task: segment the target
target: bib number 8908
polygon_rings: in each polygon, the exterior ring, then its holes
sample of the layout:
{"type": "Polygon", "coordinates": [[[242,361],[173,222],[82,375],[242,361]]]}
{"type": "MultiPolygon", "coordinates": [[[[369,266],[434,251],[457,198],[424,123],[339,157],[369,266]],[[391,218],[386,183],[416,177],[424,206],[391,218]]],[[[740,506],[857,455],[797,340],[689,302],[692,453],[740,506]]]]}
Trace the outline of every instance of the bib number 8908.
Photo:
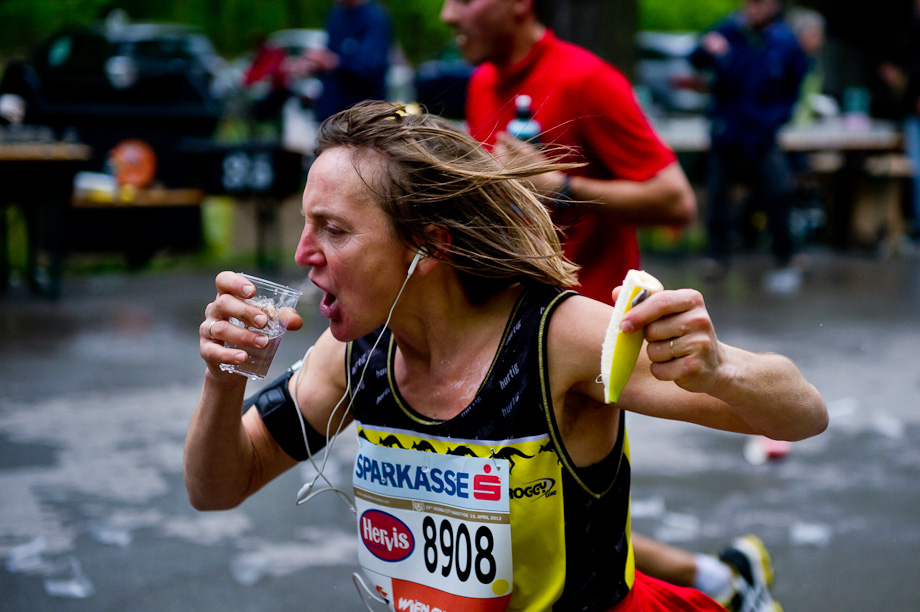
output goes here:
{"type": "Polygon", "coordinates": [[[443,519],[437,529],[434,521],[430,516],[426,516],[423,521],[424,549],[425,568],[432,574],[437,571],[439,564],[439,548],[445,563],[440,567],[442,576],[447,577],[455,566],[457,576],[461,582],[467,582],[473,569],[480,583],[489,584],[494,580],[496,573],[496,561],[492,554],[494,541],[491,531],[485,526],[480,526],[472,539],[465,523],[460,523],[455,533],[451,522],[443,519]],[[475,559],[472,553],[475,545],[475,559]]]}

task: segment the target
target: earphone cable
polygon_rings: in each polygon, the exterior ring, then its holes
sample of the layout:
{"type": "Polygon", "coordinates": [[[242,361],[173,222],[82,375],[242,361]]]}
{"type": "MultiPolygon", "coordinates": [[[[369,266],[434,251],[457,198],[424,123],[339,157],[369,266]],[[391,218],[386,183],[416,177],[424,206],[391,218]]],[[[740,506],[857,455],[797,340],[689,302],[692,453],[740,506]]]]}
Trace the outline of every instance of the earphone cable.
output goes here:
{"type": "Polygon", "coordinates": [[[294,402],[309,460],[317,472],[312,482],[304,484],[298,492],[296,504],[300,505],[313,498],[316,494],[328,490],[334,491],[352,512],[356,514],[356,508],[352,499],[346,492],[334,486],[324,474],[326,464],[335,441],[341,432],[347,416],[362,385],[370,360],[391,320],[397,304],[406,286],[414,271],[415,265],[411,265],[408,273],[389,311],[385,322],[366,359],[353,393],[349,380],[344,393],[331,412],[327,422],[326,433],[327,445],[325,449],[321,466],[317,467],[308,442],[305,422],[296,398],[296,394],[307,358],[312,350],[312,346],[307,350],[302,360],[295,384],[294,402]],[[330,438],[331,423],[342,403],[350,394],[351,398],[346,407],[336,429],[334,436],[330,438]],[[321,477],[330,488],[314,492],[311,491],[321,477]]]}

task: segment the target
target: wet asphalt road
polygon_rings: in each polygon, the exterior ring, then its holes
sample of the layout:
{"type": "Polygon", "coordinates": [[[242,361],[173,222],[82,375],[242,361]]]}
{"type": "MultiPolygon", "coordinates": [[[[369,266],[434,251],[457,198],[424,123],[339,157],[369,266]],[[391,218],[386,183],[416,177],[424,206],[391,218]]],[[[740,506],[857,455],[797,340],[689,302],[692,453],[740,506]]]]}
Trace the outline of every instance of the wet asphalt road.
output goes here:
{"type": "MultiPolygon", "coordinates": [[[[16,287],[0,299],[0,609],[5,611],[316,610],[362,611],[351,580],[357,555],[352,516],[331,494],[298,508],[293,498],[310,469],[294,469],[234,511],[198,514],[187,502],[181,476],[182,444],[204,369],[197,353],[197,326],[212,295],[214,270],[178,271],[69,278],[57,303],[34,299],[16,287]]],[[[668,285],[702,288],[721,339],[756,351],[775,351],[790,356],[825,396],[833,418],[827,433],[793,445],[788,457],[757,466],[744,457],[749,438],[630,415],[628,419],[634,470],[633,507],[634,529],[695,551],[715,552],[743,533],[758,533],[773,553],[778,575],[774,593],[787,611],[920,610],[920,356],[920,257],[882,260],[817,251],[812,270],[798,291],[780,295],[764,290],[761,257],[748,256],[719,284],[703,282],[694,260],[647,256],[644,266],[668,285]]],[[[272,374],[297,359],[321,329],[314,298],[307,296],[299,308],[309,325],[283,341],[272,374]]],[[[347,484],[354,443],[349,435],[336,445],[326,473],[336,482],[347,484]]],[[[303,282],[304,272],[291,268],[272,276],[291,285],[303,282]]]]}

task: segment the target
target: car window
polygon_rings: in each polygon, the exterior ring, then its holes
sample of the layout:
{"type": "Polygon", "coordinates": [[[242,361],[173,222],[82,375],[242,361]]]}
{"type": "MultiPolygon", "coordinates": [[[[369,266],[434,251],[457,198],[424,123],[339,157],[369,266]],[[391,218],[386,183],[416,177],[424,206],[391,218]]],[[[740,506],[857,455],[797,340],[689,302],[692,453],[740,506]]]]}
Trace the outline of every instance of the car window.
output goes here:
{"type": "Polygon", "coordinates": [[[84,74],[101,72],[103,66],[110,53],[109,45],[102,37],[65,34],[60,36],[50,43],[45,60],[50,69],[71,74],[84,74]]]}
{"type": "Polygon", "coordinates": [[[126,52],[127,55],[131,55],[137,58],[152,59],[173,59],[177,58],[188,59],[192,57],[181,40],[177,39],[163,39],[157,40],[136,41],[130,44],[130,51],[126,52]]]}
{"type": "Polygon", "coordinates": [[[57,67],[62,65],[67,61],[71,54],[72,48],[72,38],[69,36],[61,36],[50,44],[48,52],[47,61],[49,66],[57,67]]]}
{"type": "Polygon", "coordinates": [[[201,35],[193,35],[183,40],[189,54],[194,56],[205,57],[216,55],[216,51],[208,38],[201,35]]]}

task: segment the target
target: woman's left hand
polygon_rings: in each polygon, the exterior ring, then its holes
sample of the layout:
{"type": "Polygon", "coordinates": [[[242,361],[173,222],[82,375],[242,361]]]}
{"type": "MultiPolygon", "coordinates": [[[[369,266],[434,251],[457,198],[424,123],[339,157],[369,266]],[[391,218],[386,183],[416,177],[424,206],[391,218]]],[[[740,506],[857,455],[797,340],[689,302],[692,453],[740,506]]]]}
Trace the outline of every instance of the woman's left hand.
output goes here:
{"type": "Polygon", "coordinates": [[[716,336],[712,321],[700,292],[690,289],[681,289],[656,293],[628,312],[621,323],[621,330],[628,331],[645,328],[645,337],[648,342],[647,355],[652,362],[651,373],[659,380],[672,381],[687,391],[711,394],[717,387],[725,374],[725,357],[723,347],[716,336]]]}

